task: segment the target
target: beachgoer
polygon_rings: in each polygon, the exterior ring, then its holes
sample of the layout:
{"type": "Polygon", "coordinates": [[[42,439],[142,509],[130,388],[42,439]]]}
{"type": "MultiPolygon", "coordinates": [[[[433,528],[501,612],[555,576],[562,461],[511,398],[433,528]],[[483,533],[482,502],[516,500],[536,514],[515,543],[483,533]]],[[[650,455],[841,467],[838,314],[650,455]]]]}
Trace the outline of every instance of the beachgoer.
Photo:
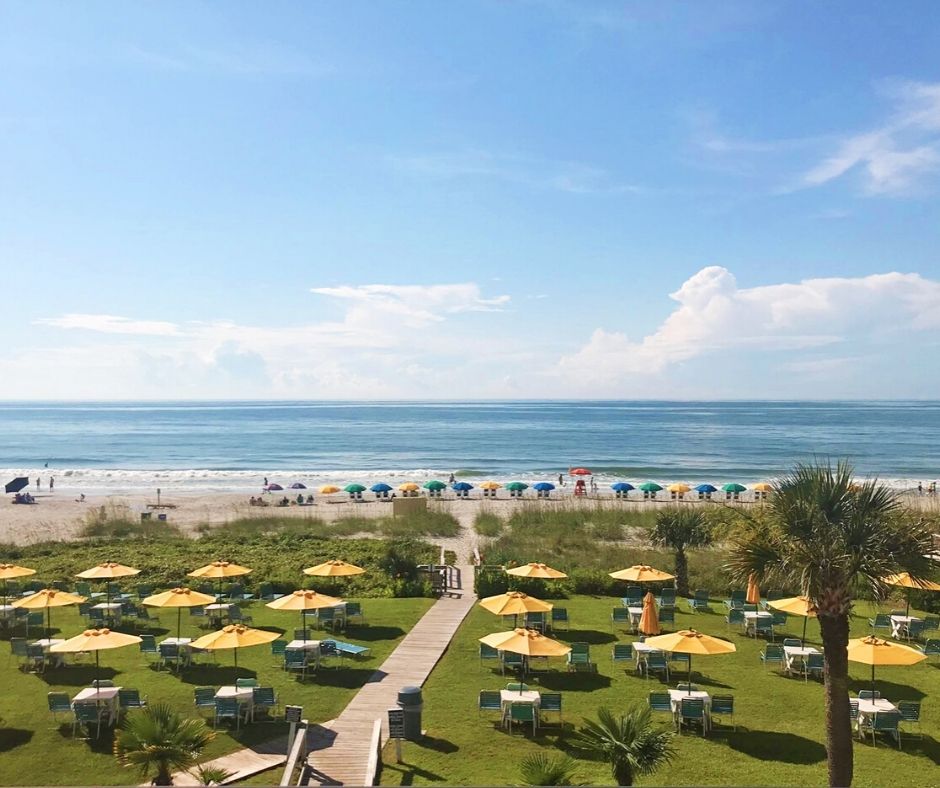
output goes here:
{"type": "Polygon", "coordinates": [[[263,485],[264,487],[268,487],[269,483],[268,478],[266,477],[264,477],[263,485]]]}
{"type": "Polygon", "coordinates": [[[558,480],[559,486],[564,486],[564,478],[563,474],[559,474],[558,476],[558,480]]]}
{"type": "Polygon", "coordinates": [[[921,482],[918,482],[917,489],[918,495],[923,495],[923,486],[921,482]]]}
{"type": "Polygon", "coordinates": [[[297,504],[302,504],[304,503],[304,499],[302,494],[298,494],[297,499],[297,504]]]}
{"type": "Polygon", "coordinates": [[[54,477],[50,477],[49,486],[49,491],[52,492],[54,488],[54,477]]]}
{"type": "Polygon", "coordinates": [[[40,488],[41,484],[41,478],[39,477],[37,477],[36,482],[36,486],[37,490],[40,488]]]}
{"type": "Polygon", "coordinates": [[[452,472],[449,477],[449,483],[453,485],[456,481],[455,475],[452,472]]]}
{"type": "Polygon", "coordinates": [[[81,493],[80,496],[79,500],[80,502],[84,502],[86,497],[84,493],[81,493]]]}

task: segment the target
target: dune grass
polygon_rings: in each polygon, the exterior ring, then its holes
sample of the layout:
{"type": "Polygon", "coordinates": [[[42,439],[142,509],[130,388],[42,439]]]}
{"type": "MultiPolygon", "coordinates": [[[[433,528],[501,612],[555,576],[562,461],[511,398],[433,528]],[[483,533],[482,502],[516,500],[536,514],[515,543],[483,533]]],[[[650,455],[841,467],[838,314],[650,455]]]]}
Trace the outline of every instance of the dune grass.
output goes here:
{"type": "Polygon", "coordinates": [[[476,516],[474,520],[474,529],[479,536],[490,537],[496,537],[501,534],[505,526],[504,521],[497,515],[491,512],[481,511],[476,516]]]}
{"type": "MultiPolygon", "coordinates": [[[[55,723],[47,708],[46,693],[59,690],[72,696],[93,680],[94,658],[63,669],[50,669],[41,675],[22,672],[9,654],[9,644],[4,642],[0,662],[0,785],[115,785],[140,783],[138,774],[118,765],[112,753],[112,731],[103,727],[100,739],[72,738],[71,724],[55,723]]],[[[270,655],[270,647],[264,646],[240,650],[237,677],[256,677],[262,685],[275,687],[281,703],[302,704],[306,718],[321,723],[336,716],[431,604],[431,599],[406,599],[363,599],[362,603],[368,626],[353,625],[342,638],[372,649],[368,659],[347,660],[302,683],[281,670],[270,655]]],[[[101,653],[101,676],[125,687],[135,687],[152,702],[165,701],[186,715],[196,716],[193,700],[194,687],[233,684],[236,677],[231,652],[217,652],[214,664],[202,664],[183,670],[180,676],[153,668],[135,646],[101,653]]],[[[285,733],[282,723],[244,725],[238,734],[225,724],[203,757],[206,761],[238,748],[285,733]]],[[[248,606],[256,627],[291,633],[300,623],[299,614],[279,613],[257,603],[248,606]]],[[[74,607],[53,610],[52,621],[56,636],[73,636],[85,626],[74,607]]],[[[164,610],[150,631],[159,639],[176,631],[176,611],[164,610]]],[[[192,626],[184,610],[183,636],[197,637],[209,631],[192,626]]],[[[8,630],[0,638],[9,642],[8,630]]],[[[40,636],[31,631],[30,638],[40,636]]]]}
{"type": "MultiPolygon", "coordinates": [[[[612,665],[612,643],[634,641],[630,634],[610,629],[611,608],[619,601],[609,597],[577,596],[556,602],[567,607],[572,620],[570,631],[560,630],[555,636],[566,642],[589,642],[597,674],[567,674],[562,663],[535,679],[534,688],[563,694],[564,724],[542,728],[535,738],[516,730],[511,734],[500,728],[493,714],[480,714],[476,706],[480,689],[497,690],[513,679],[479,662],[477,638],[502,628],[499,618],[475,607],[424,687],[424,724],[429,737],[421,743],[404,742],[404,764],[395,764],[394,747],[386,747],[381,782],[385,785],[498,785],[520,784],[519,763],[527,755],[538,751],[567,753],[578,759],[577,782],[612,784],[606,764],[585,760],[570,745],[570,735],[584,717],[592,717],[600,705],[619,710],[632,703],[646,703],[649,691],[664,688],[660,680],[637,677],[631,666],[612,665]]],[[[721,602],[714,601],[712,613],[691,614],[683,601],[675,628],[694,627],[714,635],[730,637],[739,650],[733,655],[695,659],[693,680],[701,689],[735,695],[737,732],[722,727],[704,738],[686,732],[676,742],[678,755],[674,763],[639,783],[646,785],[818,785],[826,783],[823,692],[820,681],[791,678],[763,667],[758,655],[765,644],[726,628],[721,602]]],[[[940,666],[935,660],[910,667],[879,669],[877,687],[889,700],[923,700],[923,739],[903,737],[903,752],[881,740],[878,746],[855,744],[855,786],[922,786],[931,782],[940,759],[940,666]]],[[[860,603],[852,620],[852,636],[868,634],[869,603],[860,603]]],[[[850,663],[852,693],[868,686],[869,668],[850,663]]],[[[808,640],[820,647],[818,623],[809,621],[808,640]]],[[[803,619],[791,618],[785,633],[799,636],[803,619]]],[[[679,666],[669,682],[673,686],[686,677],[679,666]]],[[[668,715],[659,715],[661,726],[672,727],[668,715]]]]}

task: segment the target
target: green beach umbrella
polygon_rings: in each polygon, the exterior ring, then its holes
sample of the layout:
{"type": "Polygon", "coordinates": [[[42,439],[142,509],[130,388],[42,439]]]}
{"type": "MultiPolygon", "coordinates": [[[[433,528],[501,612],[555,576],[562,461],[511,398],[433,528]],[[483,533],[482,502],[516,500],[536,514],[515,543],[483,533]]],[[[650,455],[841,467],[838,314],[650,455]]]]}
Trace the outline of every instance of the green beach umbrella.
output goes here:
{"type": "Polygon", "coordinates": [[[660,491],[664,488],[657,483],[650,481],[640,484],[639,488],[641,491],[648,492],[656,492],[660,491]]]}
{"type": "Polygon", "coordinates": [[[512,482],[505,485],[505,489],[512,491],[522,491],[528,488],[528,485],[522,482],[512,482]]]}
{"type": "Polygon", "coordinates": [[[438,491],[446,489],[447,485],[439,480],[433,480],[426,482],[423,486],[425,489],[433,491],[438,491]]]}
{"type": "Polygon", "coordinates": [[[360,484],[353,483],[347,485],[344,489],[345,492],[350,493],[360,493],[365,491],[366,487],[360,484]]]}
{"type": "Polygon", "coordinates": [[[722,490],[726,492],[734,493],[738,493],[746,491],[746,487],[740,484],[736,483],[729,483],[722,486],[722,490]]]}

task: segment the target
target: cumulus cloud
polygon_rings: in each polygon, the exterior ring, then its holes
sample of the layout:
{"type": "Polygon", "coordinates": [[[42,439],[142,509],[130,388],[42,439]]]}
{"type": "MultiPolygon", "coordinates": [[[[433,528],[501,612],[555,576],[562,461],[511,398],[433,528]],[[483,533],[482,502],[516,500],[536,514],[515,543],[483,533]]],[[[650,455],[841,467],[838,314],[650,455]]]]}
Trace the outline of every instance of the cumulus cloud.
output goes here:
{"type": "Polygon", "coordinates": [[[731,272],[717,265],[701,269],[670,296],[679,305],[654,332],[636,341],[619,332],[597,329],[580,351],[562,358],[558,367],[563,375],[583,380],[613,381],[626,376],[658,374],[677,364],[718,351],[777,351],[816,348],[839,343],[847,339],[876,339],[902,330],[919,331],[940,329],[940,282],[926,279],[917,274],[889,273],[856,278],[825,278],[805,280],[799,283],[740,288],[731,272]]]}
{"type": "Polygon", "coordinates": [[[140,320],[105,314],[69,313],[56,318],[46,318],[35,321],[36,324],[52,326],[67,329],[77,329],[112,334],[148,335],[153,336],[174,336],[179,334],[179,328],[175,323],[163,321],[140,320]]]}

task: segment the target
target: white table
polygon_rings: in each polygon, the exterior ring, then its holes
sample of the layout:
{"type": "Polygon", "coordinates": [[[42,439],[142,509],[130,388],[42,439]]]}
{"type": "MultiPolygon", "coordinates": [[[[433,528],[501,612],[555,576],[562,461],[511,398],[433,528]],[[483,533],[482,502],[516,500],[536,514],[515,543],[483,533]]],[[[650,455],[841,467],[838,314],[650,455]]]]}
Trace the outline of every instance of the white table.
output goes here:
{"type": "MultiPolygon", "coordinates": [[[[49,654],[50,647],[64,642],[64,639],[54,638],[44,638],[35,641],[29,645],[42,647],[44,653],[49,654]]],[[[65,654],[54,654],[50,656],[54,658],[56,665],[62,667],[65,663],[65,654]]]]}
{"type": "Polygon", "coordinates": [[[858,699],[859,719],[859,726],[867,721],[867,717],[872,716],[879,712],[897,712],[897,707],[892,703],[883,697],[878,699],[858,699]]]}
{"type": "Polygon", "coordinates": [[[922,620],[915,616],[890,615],[892,630],[892,638],[901,639],[907,635],[908,627],[911,622],[922,620]]]}
{"type": "Polygon", "coordinates": [[[504,721],[509,717],[511,705],[514,703],[521,703],[530,704],[535,707],[535,715],[537,719],[540,705],[540,694],[538,691],[528,690],[523,691],[502,689],[500,692],[501,706],[501,715],[504,721]]]}
{"type": "Polygon", "coordinates": [[[232,606],[232,603],[216,603],[205,606],[204,610],[207,616],[213,621],[220,621],[227,615],[228,615],[232,606]]]}
{"type": "Polygon", "coordinates": [[[194,650],[191,645],[193,638],[185,637],[167,637],[162,640],[159,645],[167,644],[168,645],[176,645],[180,654],[185,662],[191,662],[192,654],[194,650]]]}
{"type": "Polygon", "coordinates": [[[749,633],[752,629],[756,629],[756,624],[758,620],[773,620],[773,614],[768,611],[747,611],[743,613],[745,621],[745,632],[749,633]]]}
{"type": "Polygon", "coordinates": [[[103,611],[106,615],[112,618],[120,624],[122,616],[122,602],[106,602],[93,605],[91,609],[103,611]]]}
{"type": "Polygon", "coordinates": [[[320,647],[320,640],[310,640],[296,639],[291,641],[287,644],[286,649],[291,650],[298,649],[319,651],[320,647]]]}
{"type": "Polygon", "coordinates": [[[681,700],[684,698],[701,699],[707,715],[710,708],[711,698],[707,691],[699,690],[695,690],[691,691],[679,689],[669,689],[668,691],[672,708],[674,714],[679,714],[681,707],[681,700]]]}
{"type": "Polygon", "coordinates": [[[253,687],[238,687],[230,685],[220,687],[215,696],[216,699],[230,698],[235,698],[240,706],[247,706],[248,717],[253,719],[254,715],[253,692],[253,687]]]}
{"type": "Polygon", "coordinates": [[[7,605],[0,605],[0,619],[10,619],[14,618],[16,608],[9,604],[7,605]]]}
{"type": "Polygon", "coordinates": [[[648,654],[652,652],[659,652],[663,650],[649,645],[647,643],[638,641],[631,644],[633,647],[636,663],[637,670],[641,669],[641,664],[645,662],[648,654]]]}
{"type": "Polygon", "coordinates": [[[112,724],[117,717],[119,708],[119,698],[118,694],[121,687],[103,687],[97,688],[93,686],[81,690],[72,700],[73,707],[77,704],[93,704],[106,706],[109,714],[109,724],[112,724]]]}
{"type": "Polygon", "coordinates": [[[812,654],[820,654],[821,652],[814,647],[806,647],[784,646],[784,650],[786,659],[786,667],[788,672],[795,669],[795,663],[798,659],[801,663],[805,658],[812,654]]]}

